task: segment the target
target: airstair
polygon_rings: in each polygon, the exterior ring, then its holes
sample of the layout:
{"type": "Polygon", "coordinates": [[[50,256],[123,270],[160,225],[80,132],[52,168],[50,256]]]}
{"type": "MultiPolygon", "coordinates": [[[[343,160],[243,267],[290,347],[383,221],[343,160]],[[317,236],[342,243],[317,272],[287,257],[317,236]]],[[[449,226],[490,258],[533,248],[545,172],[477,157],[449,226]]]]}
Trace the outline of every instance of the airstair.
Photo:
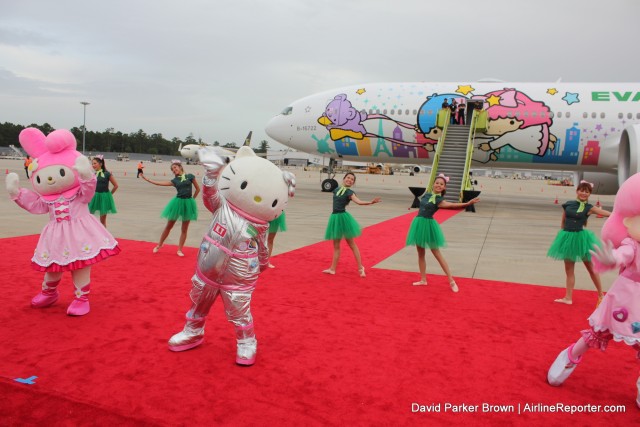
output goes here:
{"type": "Polygon", "coordinates": [[[13,145],[9,145],[9,148],[13,150],[19,158],[26,157],[25,155],[20,149],[13,145]]]}
{"type": "Polygon", "coordinates": [[[464,191],[472,189],[470,180],[471,158],[474,149],[473,144],[476,130],[485,130],[487,114],[485,110],[474,110],[470,125],[450,125],[450,109],[443,109],[438,112],[436,126],[442,130],[440,138],[436,146],[436,151],[427,191],[431,192],[433,184],[437,176],[442,173],[449,177],[446,193],[445,200],[452,202],[459,202],[464,200],[464,191]]]}

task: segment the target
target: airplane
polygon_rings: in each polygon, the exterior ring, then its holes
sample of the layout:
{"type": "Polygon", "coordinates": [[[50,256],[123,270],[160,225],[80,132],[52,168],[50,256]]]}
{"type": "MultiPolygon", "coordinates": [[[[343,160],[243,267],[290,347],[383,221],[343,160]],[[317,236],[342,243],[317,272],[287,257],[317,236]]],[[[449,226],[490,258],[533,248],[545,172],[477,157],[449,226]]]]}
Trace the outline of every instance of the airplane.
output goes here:
{"type": "MultiPolygon", "coordinates": [[[[267,123],[265,131],[275,141],[301,151],[336,159],[381,163],[414,163],[420,167],[428,165],[446,172],[457,164],[467,163],[477,168],[573,171],[575,183],[582,179],[594,183],[594,193],[615,194],[620,184],[640,169],[640,83],[514,83],[491,81],[444,83],[378,83],[357,85],[329,90],[294,101],[267,123]],[[449,140],[456,132],[462,135],[463,149],[469,145],[468,163],[464,157],[446,166],[441,161],[450,145],[449,140]],[[445,98],[466,106],[464,119],[457,117],[451,122],[450,110],[442,108],[445,98]]],[[[331,191],[338,186],[333,177],[322,181],[322,191],[331,191]]]]}
{"type": "MultiPolygon", "coordinates": [[[[214,151],[221,157],[230,160],[234,158],[236,154],[237,149],[231,149],[218,146],[214,146],[210,144],[204,143],[202,144],[190,144],[184,145],[180,144],[178,150],[183,158],[187,160],[187,164],[194,163],[198,163],[198,157],[197,153],[199,149],[205,146],[213,147],[214,151]]],[[[249,147],[252,135],[252,131],[250,131],[245,140],[243,145],[249,147]]]]}

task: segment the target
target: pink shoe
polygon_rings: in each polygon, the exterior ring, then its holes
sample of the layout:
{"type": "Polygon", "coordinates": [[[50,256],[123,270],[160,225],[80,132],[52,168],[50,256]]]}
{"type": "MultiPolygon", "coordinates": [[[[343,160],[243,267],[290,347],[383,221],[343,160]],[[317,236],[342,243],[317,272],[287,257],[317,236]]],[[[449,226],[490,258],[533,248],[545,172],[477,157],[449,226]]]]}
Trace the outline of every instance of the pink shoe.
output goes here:
{"type": "Polygon", "coordinates": [[[87,285],[82,288],[75,291],[76,298],[72,301],[67,310],[67,314],[73,316],[81,316],[85,315],[90,312],[90,307],[88,297],[90,290],[90,285],[87,285]]]}
{"type": "Polygon", "coordinates": [[[44,308],[52,305],[58,300],[59,296],[57,289],[53,289],[53,291],[46,291],[44,290],[33,298],[31,301],[31,306],[35,308],[44,308]]]}
{"type": "Polygon", "coordinates": [[[47,307],[55,303],[59,299],[59,294],[57,290],[57,286],[58,286],[60,282],[59,280],[55,282],[43,282],[42,287],[42,291],[32,299],[31,303],[32,307],[37,308],[42,308],[47,307]]]}

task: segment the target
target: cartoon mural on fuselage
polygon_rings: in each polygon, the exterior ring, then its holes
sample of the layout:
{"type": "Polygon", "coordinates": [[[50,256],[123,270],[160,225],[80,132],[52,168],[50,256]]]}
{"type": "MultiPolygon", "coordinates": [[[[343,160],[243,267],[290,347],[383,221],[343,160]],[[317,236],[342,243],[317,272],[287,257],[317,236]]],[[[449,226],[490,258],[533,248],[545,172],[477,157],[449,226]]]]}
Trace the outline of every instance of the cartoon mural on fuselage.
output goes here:
{"type": "MultiPolygon", "coordinates": [[[[553,160],[549,154],[554,152],[559,139],[551,131],[553,115],[549,107],[542,101],[536,101],[526,94],[514,88],[506,88],[479,95],[473,94],[473,87],[460,85],[455,92],[436,93],[426,97],[426,101],[412,115],[409,109],[397,107],[400,112],[405,111],[405,117],[411,121],[399,121],[385,114],[380,114],[380,109],[374,106],[368,112],[364,109],[359,110],[353,106],[347,94],[341,93],[328,102],[324,111],[317,121],[329,131],[329,138],[335,143],[335,152],[341,155],[384,157],[428,158],[438,141],[441,131],[436,125],[437,114],[445,100],[456,99],[458,104],[470,101],[480,101],[488,114],[487,130],[475,134],[473,160],[480,163],[498,162],[503,156],[511,162],[562,163],[566,161],[577,164],[577,156],[553,160]]],[[[320,152],[329,153],[328,141],[316,139],[320,152]]],[[[573,102],[565,101],[569,105],[574,102],[579,102],[577,94],[569,94],[573,102]]],[[[551,97],[558,92],[551,88],[547,92],[551,97]]],[[[354,97],[365,93],[367,89],[360,89],[354,97]]]]}

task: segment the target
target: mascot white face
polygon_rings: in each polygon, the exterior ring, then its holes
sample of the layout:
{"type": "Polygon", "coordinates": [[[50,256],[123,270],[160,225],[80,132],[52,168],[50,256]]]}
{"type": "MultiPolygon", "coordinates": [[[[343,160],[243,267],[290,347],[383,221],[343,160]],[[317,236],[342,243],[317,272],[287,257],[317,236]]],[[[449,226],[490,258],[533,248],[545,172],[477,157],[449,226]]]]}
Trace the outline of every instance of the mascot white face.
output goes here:
{"type": "Polygon", "coordinates": [[[235,159],[225,166],[221,173],[218,186],[220,192],[230,204],[251,216],[264,221],[271,221],[277,218],[285,209],[288,203],[289,187],[283,176],[283,171],[266,159],[256,156],[251,148],[243,146],[238,151],[235,159]]]}

